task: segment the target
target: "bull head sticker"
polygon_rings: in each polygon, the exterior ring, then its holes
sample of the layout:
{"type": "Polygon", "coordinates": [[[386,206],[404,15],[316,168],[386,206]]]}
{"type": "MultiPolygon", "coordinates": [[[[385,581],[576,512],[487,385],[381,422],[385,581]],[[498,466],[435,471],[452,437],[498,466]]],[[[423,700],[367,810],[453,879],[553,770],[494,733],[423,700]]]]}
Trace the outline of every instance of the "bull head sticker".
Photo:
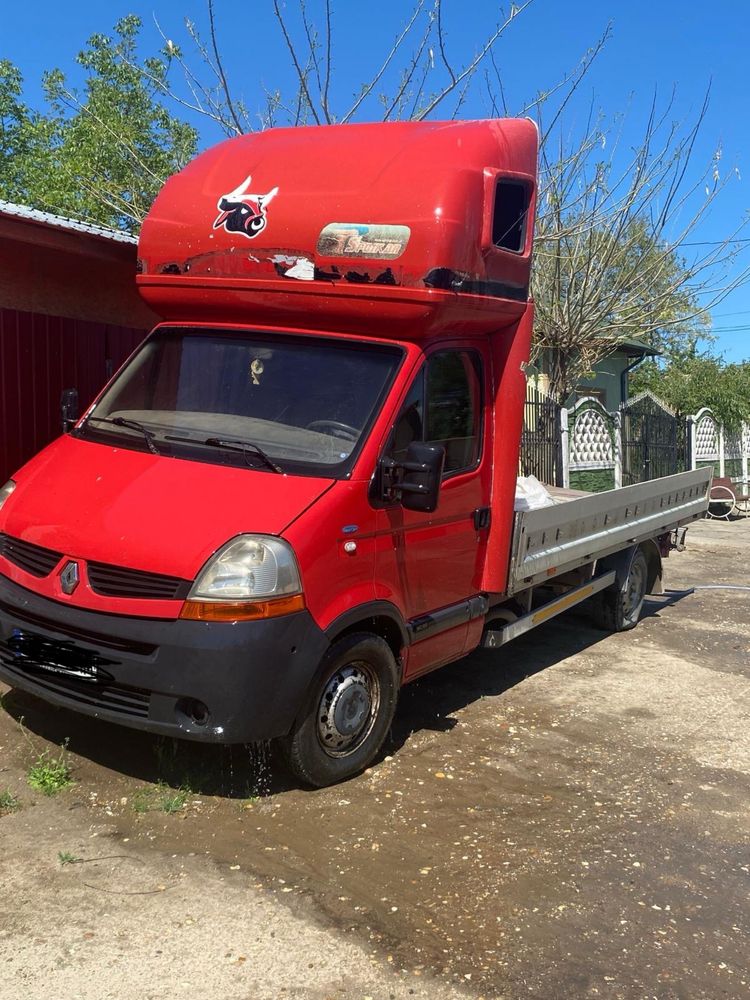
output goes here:
{"type": "Polygon", "coordinates": [[[216,204],[219,214],[213,224],[214,229],[222,227],[228,232],[241,234],[249,239],[255,238],[267,225],[266,209],[278,192],[278,186],[263,194],[255,194],[247,192],[253,177],[249,176],[234,190],[221,196],[216,204]]]}

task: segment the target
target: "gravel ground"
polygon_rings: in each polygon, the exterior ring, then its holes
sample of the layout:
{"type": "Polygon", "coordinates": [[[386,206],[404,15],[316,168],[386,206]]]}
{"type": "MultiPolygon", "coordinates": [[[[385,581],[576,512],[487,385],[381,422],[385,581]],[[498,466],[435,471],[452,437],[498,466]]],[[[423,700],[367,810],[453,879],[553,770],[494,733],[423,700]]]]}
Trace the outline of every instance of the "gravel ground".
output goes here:
{"type": "Polygon", "coordinates": [[[0,720],[0,788],[18,796],[20,809],[0,816],[0,998],[157,998],[223,1000],[447,998],[742,998],[750,996],[750,836],[746,822],[750,768],[750,590],[688,588],[716,585],[750,586],[750,519],[729,523],[701,522],[689,530],[687,550],[667,562],[669,595],[651,603],[637,631],[608,637],[571,612],[499,651],[477,653],[406,688],[384,760],[362,776],[336,788],[312,792],[295,789],[265,749],[224,749],[177,745],[56,711],[16,692],[6,694],[0,720]],[[28,787],[26,773],[39,754],[68,738],[73,785],[48,799],[28,787]]]}

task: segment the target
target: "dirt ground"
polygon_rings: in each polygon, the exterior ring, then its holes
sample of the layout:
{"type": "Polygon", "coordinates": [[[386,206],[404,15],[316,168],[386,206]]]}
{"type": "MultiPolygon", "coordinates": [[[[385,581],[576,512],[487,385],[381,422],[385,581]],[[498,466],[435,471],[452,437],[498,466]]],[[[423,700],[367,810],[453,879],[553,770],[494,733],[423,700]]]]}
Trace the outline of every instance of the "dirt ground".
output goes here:
{"type": "Polygon", "coordinates": [[[666,597],[652,602],[636,631],[607,637],[589,627],[584,615],[565,615],[499,651],[475,654],[405,689],[385,758],[363,776],[335,788],[312,792],[295,788],[266,749],[180,746],[55,710],[17,692],[6,693],[0,715],[0,788],[16,795],[21,807],[0,817],[0,998],[275,1000],[380,1000],[465,998],[745,998],[750,996],[750,538],[750,518],[732,523],[700,522],[689,531],[687,552],[669,558],[666,597]],[[67,740],[75,784],[49,799],[31,790],[25,776],[38,754],[67,740]]]}

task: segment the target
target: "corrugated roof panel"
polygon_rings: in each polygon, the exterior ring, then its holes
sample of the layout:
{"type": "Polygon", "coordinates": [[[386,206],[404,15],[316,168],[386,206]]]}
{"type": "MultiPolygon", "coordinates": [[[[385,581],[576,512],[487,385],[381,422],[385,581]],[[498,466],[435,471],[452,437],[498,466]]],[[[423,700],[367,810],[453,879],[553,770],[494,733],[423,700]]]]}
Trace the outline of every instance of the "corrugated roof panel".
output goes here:
{"type": "Polygon", "coordinates": [[[79,232],[122,243],[134,244],[138,242],[136,238],[126,233],[106,227],[78,220],[71,219],[22,205],[12,203],[0,199],[0,215],[6,215],[28,220],[64,230],[79,232]]]}

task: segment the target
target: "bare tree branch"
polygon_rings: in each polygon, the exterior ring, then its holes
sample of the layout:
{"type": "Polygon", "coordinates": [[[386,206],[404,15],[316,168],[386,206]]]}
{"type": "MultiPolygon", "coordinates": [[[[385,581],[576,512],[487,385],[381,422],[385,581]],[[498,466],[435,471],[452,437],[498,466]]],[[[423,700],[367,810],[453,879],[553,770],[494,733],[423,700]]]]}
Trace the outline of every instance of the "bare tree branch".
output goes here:
{"type": "Polygon", "coordinates": [[[279,7],[278,0],[273,0],[273,6],[275,15],[279,24],[299,81],[300,87],[305,97],[308,107],[314,118],[316,124],[320,125],[321,121],[312,100],[307,84],[307,73],[303,71],[298,60],[296,49],[289,35],[286,24],[279,7]]]}
{"type": "Polygon", "coordinates": [[[442,26],[442,0],[435,0],[435,6],[438,46],[442,61],[450,76],[453,85],[456,81],[456,77],[454,72],[448,61],[445,50],[444,38],[442,26]]]}
{"type": "Polygon", "coordinates": [[[242,134],[243,129],[235,109],[224,70],[218,46],[216,34],[214,10],[214,0],[207,0],[207,5],[210,29],[210,35],[215,61],[216,73],[220,81],[226,105],[237,130],[238,134],[242,134]]]}
{"type": "Polygon", "coordinates": [[[529,7],[533,0],[525,0],[525,2],[517,6],[513,5],[509,16],[496,29],[485,42],[479,52],[471,62],[442,90],[418,116],[416,120],[423,120],[460,84],[475,71],[510,24],[516,17],[529,7]]]}
{"type": "Polygon", "coordinates": [[[348,122],[356,113],[364,101],[372,92],[390,65],[423,9],[425,0],[417,0],[407,24],[395,40],[393,45],[387,54],[380,68],[367,84],[362,89],[359,96],[349,110],[341,119],[342,124],[348,122]]]}
{"type": "Polygon", "coordinates": [[[330,0],[326,0],[326,58],[325,63],[326,67],[325,80],[323,87],[321,98],[322,107],[327,121],[332,121],[329,109],[329,99],[332,64],[332,59],[331,48],[332,44],[331,5],[330,0]]]}

